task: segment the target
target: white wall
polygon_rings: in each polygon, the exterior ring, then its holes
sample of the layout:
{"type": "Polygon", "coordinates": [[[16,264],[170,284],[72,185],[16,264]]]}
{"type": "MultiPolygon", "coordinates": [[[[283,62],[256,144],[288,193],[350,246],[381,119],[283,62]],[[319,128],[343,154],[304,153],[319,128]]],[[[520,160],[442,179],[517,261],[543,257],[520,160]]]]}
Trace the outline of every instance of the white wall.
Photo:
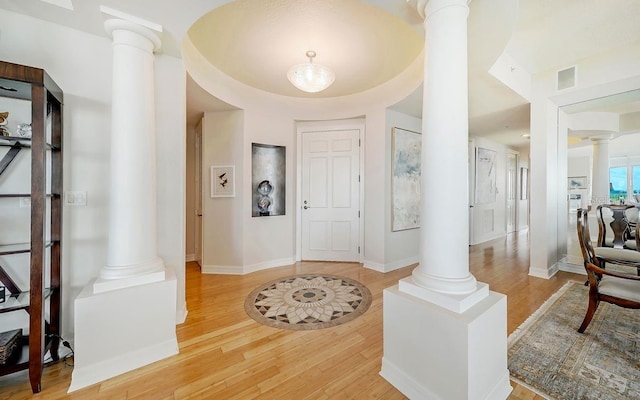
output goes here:
{"type": "MultiPolygon", "coordinates": [[[[110,127],[111,79],[112,59],[111,40],[106,36],[94,36],[4,10],[0,15],[0,59],[19,64],[24,64],[45,69],[64,91],[64,191],[87,191],[87,206],[63,207],[62,265],[62,335],[70,340],[73,336],[73,300],[87,283],[98,275],[100,268],[107,263],[108,199],[110,127]]],[[[184,70],[179,59],[160,55],[156,59],[156,95],[158,222],[158,252],[165,262],[176,270],[179,278],[178,312],[184,309],[184,141],[185,133],[184,70]]]]}
{"type": "MultiPolygon", "coordinates": [[[[385,201],[384,225],[385,239],[385,262],[383,271],[388,271],[419,262],[420,254],[420,229],[414,229],[392,232],[392,195],[391,191],[392,185],[392,128],[396,127],[420,133],[422,130],[422,120],[417,118],[400,113],[396,111],[387,110],[384,137],[385,148],[384,152],[385,180],[385,191],[384,195],[385,201]]],[[[426,221],[422,220],[420,224],[434,223],[438,224],[442,221],[426,221]]]]}
{"type": "Polygon", "coordinates": [[[591,182],[592,168],[591,156],[579,156],[577,157],[568,157],[568,162],[567,173],[568,177],[576,177],[585,176],[587,181],[587,187],[579,189],[568,189],[568,195],[581,195],[579,207],[583,208],[589,205],[591,197],[590,190],[592,186],[591,182]]]}
{"type": "Polygon", "coordinates": [[[598,56],[583,60],[577,66],[577,87],[559,92],[555,90],[556,80],[556,69],[533,76],[531,106],[531,205],[530,231],[531,243],[530,258],[531,262],[530,271],[531,275],[547,278],[553,275],[558,269],[557,263],[563,255],[559,250],[562,243],[566,242],[566,229],[561,228],[566,225],[566,221],[560,218],[565,209],[567,189],[564,183],[567,174],[566,159],[567,155],[566,137],[558,137],[558,107],[640,88],[640,56],[640,42],[598,56]]]}
{"type": "Polygon", "coordinates": [[[185,295],[185,244],[186,180],[185,176],[186,164],[186,73],[180,59],[168,56],[158,55],[155,61],[155,104],[157,141],[156,146],[157,214],[157,254],[164,260],[165,264],[175,269],[177,281],[177,323],[184,322],[187,313],[185,295]]]}
{"type": "Polygon", "coordinates": [[[389,177],[387,163],[380,160],[386,159],[385,154],[391,150],[386,143],[386,116],[385,111],[383,107],[370,110],[365,116],[365,139],[364,144],[365,148],[364,195],[364,244],[363,263],[365,267],[376,270],[384,270],[386,266],[385,243],[387,231],[386,215],[388,202],[385,200],[388,193],[389,186],[379,182],[386,182],[389,177]]]}
{"type": "Polygon", "coordinates": [[[296,222],[296,132],[295,121],[286,113],[286,109],[279,113],[273,113],[260,107],[251,107],[245,111],[245,122],[244,143],[242,148],[244,164],[244,190],[243,201],[244,205],[240,220],[244,227],[244,241],[245,251],[244,266],[247,271],[252,271],[275,266],[291,264],[295,262],[296,234],[295,226],[296,222]],[[286,158],[286,174],[285,215],[264,217],[252,217],[252,200],[255,189],[252,185],[252,143],[285,146],[286,158]]]}
{"type": "MultiPolygon", "coordinates": [[[[250,142],[270,143],[287,146],[287,215],[278,217],[250,218],[250,193],[244,193],[240,200],[237,195],[232,202],[245,202],[234,223],[242,225],[244,232],[242,242],[243,250],[242,264],[229,265],[228,273],[241,273],[283,264],[294,260],[296,245],[296,201],[295,173],[296,148],[295,121],[334,121],[358,118],[365,118],[364,149],[364,242],[363,264],[375,269],[384,268],[386,262],[385,255],[386,219],[388,203],[386,199],[386,185],[379,183],[388,181],[390,173],[386,162],[380,162],[387,154],[386,108],[396,103],[415,91],[423,80],[422,55],[418,56],[412,65],[391,81],[365,92],[338,98],[290,98],[254,89],[231,79],[206,61],[190,41],[186,40],[183,47],[183,59],[194,82],[219,99],[244,111],[244,150],[236,159],[236,163],[242,163],[244,167],[244,190],[250,190],[250,142]]],[[[229,221],[226,225],[218,225],[217,229],[224,233],[239,229],[229,221]]],[[[223,272],[224,268],[214,268],[211,272],[223,272]]],[[[238,257],[234,262],[241,262],[238,257]]]]}
{"type": "Polygon", "coordinates": [[[185,175],[186,183],[185,187],[186,193],[185,197],[186,201],[186,211],[185,218],[186,222],[185,243],[185,252],[187,261],[194,261],[196,258],[195,234],[196,224],[195,220],[196,216],[196,186],[195,176],[196,172],[195,157],[196,146],[195,139],[196,141],[195,127],[187,127],[186,142],[186,158],[185,175]]]}
{"type": "MultiPolygon", "coordinates": [[[[206,178],[203,201],[203,272],[241,274],[271,267],[294,263],[298,238],[296,228],[297,209],[296,194],[297,153],[296,120],[284,107],[279,113],[271,108],[268,112],[251,109],[240,111],[206,113],[203,122],[203,172],[206,178]],[[286,146],[286,215],[271,217],[251,217],[251,146],[253,142],[286,146]],[[216,164],[236,164],[236,194],[235,198],[209,199],[209,166],[216,164]]],[[[363,215],[365,228],[362,236],[363,262],[365,266],[378,270],[389,270],[405,266],[413,262],[413,258],[404,263],[408,257],[418,257],[417,237],[413,241],[397,242],[387,245],[385,241],[391,235],[389,221],[381,217],[389,214],[390,154],[390,132],[386,128],[384,108],[366,113],[364,138],[365,154],[363,177],[365,194],[363,215]],[[394,247],[389,259],[385,250],[394,247]],[[382,156],[387,162],[380,162],[382,156]],[[386,181],[386,186],[378,183],[386,181]]],[[[394,112],[394,118],[401,120],[406,117],[406,126],[415,130],[415,121],[410,118],[394,112]]],[[[340,124],[342,120],[323,120],[329,128],[333,122],[340,124]]],[[[415,230],[404,237],[418,236],[415,230]]]]}
{"type": "Polygon", "coordinates": [[[242,273],[242,267],[244,263],[244,227],[241,222],[244,209],[244,201],[245,187],[243,183],[244,169],[243,149],[244,145],[244,111],[206,112],[202,121],[202,219],[202,268],[203,272],[220,273],[242,273]],[[235,197],[223,198],[211,198],[211,178],[210,167],[216,165],[235,165],[235,197]]]}

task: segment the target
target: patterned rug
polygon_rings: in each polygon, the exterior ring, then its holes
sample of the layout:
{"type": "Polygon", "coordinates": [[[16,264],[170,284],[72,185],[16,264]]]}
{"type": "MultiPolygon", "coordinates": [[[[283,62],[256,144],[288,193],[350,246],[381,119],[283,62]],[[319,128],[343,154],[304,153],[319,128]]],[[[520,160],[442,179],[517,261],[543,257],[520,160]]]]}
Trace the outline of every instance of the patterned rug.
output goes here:
{"type": "Polygon", "coordinates": [[[552,297],[509,337],[508,366],[512,379],[546,398],[557,399],[640,399],[640,310],[626,309],[606,303],[601,303],[591,323],[583,335],[577,332],[586,312],[589,289],[580,282],[569,282],[552,297]]]}
{"type": "Polygon", "coordinates": [[[369,308],[372,299],[370,291],[362,284],[346,277],[331,275],[305,274],[286,277],[263,284],[251,292],[245,301],[245,310],[251,318],[262,324],[277,328],[292,330],[311,330],[331,327],[351,321],[361,315],[369,308]]]}

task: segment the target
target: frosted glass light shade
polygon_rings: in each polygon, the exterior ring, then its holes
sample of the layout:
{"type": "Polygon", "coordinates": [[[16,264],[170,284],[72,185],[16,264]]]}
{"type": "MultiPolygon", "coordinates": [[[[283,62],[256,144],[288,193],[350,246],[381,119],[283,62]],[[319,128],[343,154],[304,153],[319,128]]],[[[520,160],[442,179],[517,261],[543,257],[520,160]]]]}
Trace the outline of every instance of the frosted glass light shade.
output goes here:
{"type": "Polygon", "coordinates": [[[322,91],[329,87],[335,80],[335,73],[330,69],[322,65],[312,63],[310,59],[310,63],[299,64],[292,66],[289,70],[287,74],[288,79],[294,86],[303,91],[313,93],[322,91]]]}

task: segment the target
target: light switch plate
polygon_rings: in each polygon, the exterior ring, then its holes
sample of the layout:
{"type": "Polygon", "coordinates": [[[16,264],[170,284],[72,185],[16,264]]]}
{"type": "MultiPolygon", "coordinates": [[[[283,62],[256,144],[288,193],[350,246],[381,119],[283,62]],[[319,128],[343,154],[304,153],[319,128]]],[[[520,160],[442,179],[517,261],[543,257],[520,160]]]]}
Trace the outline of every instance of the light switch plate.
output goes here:
{"type": "Polygon", "coordinates": [[[86,206],[87,200],[87,191],[67,191],[64,195],[64,204],[67,206],[86,206]]]}

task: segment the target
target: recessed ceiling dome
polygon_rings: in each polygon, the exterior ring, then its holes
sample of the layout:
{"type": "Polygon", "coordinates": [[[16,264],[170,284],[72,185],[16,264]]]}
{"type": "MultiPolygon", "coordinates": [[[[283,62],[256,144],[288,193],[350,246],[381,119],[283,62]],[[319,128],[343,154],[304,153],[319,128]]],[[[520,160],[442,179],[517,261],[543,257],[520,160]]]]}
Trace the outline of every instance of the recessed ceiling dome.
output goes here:
{"type": "Polygon", "coordinates": [[[395,16],[379,8],[358,0],[273,0],[267,1],[237,0],[215,9],[202,17],[190,28],[188,35],[194,46],[209,63],[227,76],[246,85],[271,93],[293,97],[335,97],[359,93],[383,84],[403,72],[420,55],[425,43],[421,35],[409,25],[395,16]],[[318,93],[306,93],[293,86],[287,78],[287,73],[292,66],[305,61],[304,55],[312,48],[318,56],[313,60],[331,69],[335,74],[335,82],[327,89],[318,93]]]}

